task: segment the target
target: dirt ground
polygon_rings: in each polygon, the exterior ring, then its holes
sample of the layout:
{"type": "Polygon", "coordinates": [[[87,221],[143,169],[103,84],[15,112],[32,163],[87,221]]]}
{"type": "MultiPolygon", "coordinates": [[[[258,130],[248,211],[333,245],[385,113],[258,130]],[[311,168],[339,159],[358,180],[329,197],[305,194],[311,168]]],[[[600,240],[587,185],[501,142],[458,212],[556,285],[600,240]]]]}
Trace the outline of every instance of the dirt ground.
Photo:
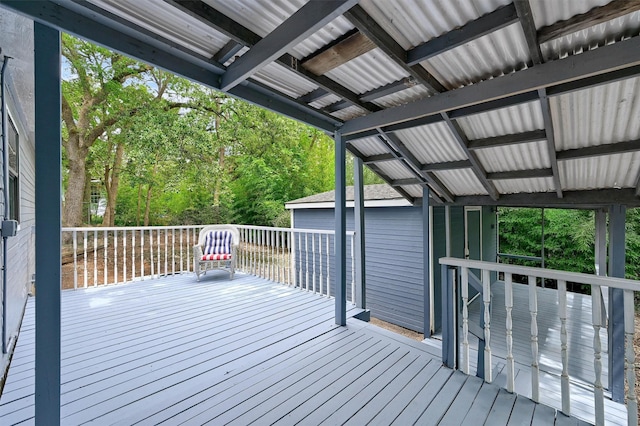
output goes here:
{"type": "Polygon", "coordinates": [[[420,341],[424,340],[424,335],[415,331],[404,328],[381,320],[377,318],[371,317],[370,323],[385,329],[415,340],[420,341]]]}

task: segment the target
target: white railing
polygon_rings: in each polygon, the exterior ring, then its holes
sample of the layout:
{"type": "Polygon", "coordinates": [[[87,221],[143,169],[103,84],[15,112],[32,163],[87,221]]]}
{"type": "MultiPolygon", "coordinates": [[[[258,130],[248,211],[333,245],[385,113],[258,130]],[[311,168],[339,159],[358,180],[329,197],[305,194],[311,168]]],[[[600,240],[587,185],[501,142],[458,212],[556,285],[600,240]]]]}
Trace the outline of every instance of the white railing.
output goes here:
{"type": "MultiPolygon", "coordinates": [[[[96,227],[62,228],[63,251],[62,289],[76,289],[163,277],[193,271],[193,259],[192,248],[197,242],[201,225],[172,227],[167,226],[149,227],[96,227]]],[[[237,270],[277,282],[332,297],[335,290],[333,271],[335,254],[334,248],[335,232],[324,230],[278,228],[243,225],[237,225],[241,238],[236,266],[237,270]]],[[[354,246],[354,232],[347,232],[347,274],[348,292],[347,299],[353,302],[356,298],[354,246]]]]}
{"type": "MultiPolygon", "coordinates": [[[[633,343],[634,333],[634,291],[640,291],[640,282],[631,280],[554,270],[451,258],[443,258],[439,260],[443,268],[443,279],[457,276],[448,272],[448,268],[457,268],[459,273],[462,314],[461,358],[460,369],[470,375],[469,314],[469,290],[470,270],[481,270],[482,302],[484,306],[484,365],[477,368],[483,368],[485,381],[492,381],[492,342],[491,331],[504,325],[506,339],[506,389],[513,393],[515,385],[513,341],[513,275],[528,276],[528,308],[530,319],[531,373],[531,396],[534,401],[539,402],[540,396],[540,376],[538,338],[538,293],[537,280],[551,280],[557,282],[557,303],[560,326],[560,363],[562,367],[560,375],[561,411],[568,416],[571,412],[571,379],[569,372],[567,317],[567,281],[591,286],[593,339],[593,368],[594,377],[593,388],[596,426],[605,424],[604,391],[602,380],[602,344],[600,334],[601,328],[607,325],[603,323],[601,286],[623,290],[624,300],[624,326],[625,340],[624,361],[626,385],[626,400],[628,425],[638,425],[638,414],[635,387],[635,355],[633,343]],[[490,310],[492,301],[491,296],[491,272],[502,274],[505,287],[505,300],[506,320],[505,325],[491,322],[490,310]]],[[[457,330],[457,316],[453,308],[449,317],[453,323],[451,330],[457,330]]],[[[459,339],[453,333],[453,337],[456,346],[459,339]]],[[[449,281],[448,285],[455,287],[455,283],[449,281]]]]}
{"type": "MultiPolygon", "coordinates": [[[[335,256],[335,231],[328,230],[278,228],[244,225],[237,225],[241,235],[241,244],[239,250],[238,268],[245,272],[271,280],[330,297],[335,294],[335,285],[333,271],[335,256]]],[[[354,244],[354,232],[347,232],[347,286],[348,290],[347,299],[353,303],[356,298],[354,244]]]]}

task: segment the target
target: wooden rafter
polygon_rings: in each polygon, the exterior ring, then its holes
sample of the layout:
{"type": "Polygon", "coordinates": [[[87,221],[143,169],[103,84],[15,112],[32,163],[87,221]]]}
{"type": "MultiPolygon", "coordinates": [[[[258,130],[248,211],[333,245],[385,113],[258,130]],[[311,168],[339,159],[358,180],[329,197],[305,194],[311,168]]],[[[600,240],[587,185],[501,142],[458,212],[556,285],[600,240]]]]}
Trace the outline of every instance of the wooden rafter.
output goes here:
{"type": "Polygon", "coordinates": [[[317,51],[301,61],[302,66],[317,75],[322,75],[359,56],[370,51],[377,46],[359,31],[355,29],[338,38],[333,42],[317,51]]]}

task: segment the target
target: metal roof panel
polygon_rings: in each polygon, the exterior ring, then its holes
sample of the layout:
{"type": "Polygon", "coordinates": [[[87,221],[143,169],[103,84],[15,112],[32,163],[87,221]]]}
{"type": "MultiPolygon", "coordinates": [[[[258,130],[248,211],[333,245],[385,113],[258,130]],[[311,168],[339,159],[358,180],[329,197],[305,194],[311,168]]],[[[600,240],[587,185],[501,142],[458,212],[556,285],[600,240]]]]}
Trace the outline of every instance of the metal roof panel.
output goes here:
{"type": "Polygon", "coordinates": [[[470,140],[479,139],[511,134],[520,133],[533,130],[544,129],[544,125],[540,103],[536,101],[500,109],[477,114],[461,118],[457,120],[467,136],[470,140]]]}
{"type": "Polygon", "coordinates": [[[493,181],[499,192],[503,194],[526,193],[550,192],[555,190],[552,177],[547,178],[513,179],[511,180],[497,180],[493,181]]]}
{"type": "Polygon", "coordinates": [[[460,147],[448,128],[445,123],[436,123],[429,125],[401,130],[396,133],[405,144],[418,159],[423,163],[433,163],[446,162],[467,159],[466,155],[460,147]]]}
{"type": "Polygon", "coordinates": [[[399,179],[406,179],[413,178],[416,176],[400,161],[390,161],[384,162],[377,164],[380,170],[384,173],[390,178],[394,180],[399,179]]]}
{"type": "Polygon", "coordinates": [[[487,192],[474,173],[471,169],[459,169],[457,170],[451,170],[434,172],[435,174],[453,194],[457,196],[474,195],[487,195],[487,192]]]}
{"type": "Polygon", "coordinates": [[[476,152],[487,173],[495,172],[549,168],[551,166],[548,154],[547,145],[546,141],[526,143],[477,150],[476,152]]]}
{"type": "Polygon", "coordinates": [[[376,137],[371,137],[351,141],[352,145],[360,151],[364,156],[369,156],[387,153],[389,151],[388,147],[384,144],[376,137]]]}
{"type": "Polygon", "coordinates": [[[605,188],[630,188],[635,187],[640,169],[640,153],[636,152],[631,154],[620,154],[563,161],[559,163],[559,170],[564,190],[587,190],[605,188]]]}

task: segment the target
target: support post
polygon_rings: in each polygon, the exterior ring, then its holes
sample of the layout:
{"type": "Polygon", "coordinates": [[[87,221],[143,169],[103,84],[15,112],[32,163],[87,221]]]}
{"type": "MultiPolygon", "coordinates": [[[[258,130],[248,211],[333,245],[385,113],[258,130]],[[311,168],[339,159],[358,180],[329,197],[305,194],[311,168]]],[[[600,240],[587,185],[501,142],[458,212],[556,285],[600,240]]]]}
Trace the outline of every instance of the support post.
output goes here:
{"type": "Polygon", "coordinates": [[[423,187],[422,208],[423,245],[423,293],[424,336],[426,338],[431,336],[431,295],[430,290],[431,284],[430,261],[431,257],[430,248],[430,203],[430,190],[428,186],[423,187]]]}
{"type": "Polygon", "coordinates": [[[335,321],[337,325],[346,326],[346,187],[345,189],[346,181],[345,177],[346,171],[345,163],[346,159],[346,144],[339,130],[336,130],[334,137],[335,145],[335,281],[336,285],[335,302],[335,321]]]}
{"type": "Polygon", "coordinates": [[[36,172],[35,195],[35,216],[37,225],[36,244],[36,275],[37,279],[35,369],[35,424],[60,425],[60,335],[61,251],[61,135],[60,122],[61,112],[60,57],[60,35],[58,31],[36,22],[34,28],[35,72],[35,166],[36,172]]]}
{"type": "MultiPolygon", "coordinates": [[[[603,276],[607,276],[607,211],[602,209],[597,209],[595,213],[595,269],[596,275],[603,276]]],[[[605,301],[608,301],[608,287],[604,286],[600,286],[600,291],[602,292],[601,303],[601,324],[607,324],[608,307],[605,301]]]]}
{"type": "Polygon", "coordinates": [[[457,315],[456,308],[454,275],[456,270],[446,265],[441,265],[442,304],[442,361],[445,366],[453,369],[457,368],[457,358],[456,354],[457,344],[457,332],[456,321],[457,315]]]}
{"type": "MultiPolygon", "coordinates": [[[[620,289],[609,288],[609,296],[608,349],[609,387],[613,400],[620,403],[624,402],[624,363],[625,355],[624,312],[624,292],[620,289]]],[[[625,230],[626,210],[625,206],[614,205],[609,208],[609,276],[613,277],[624,278],[625,274],[625,230]]]]}
{"type": "Polygon", "coordinates": [[[362,309],[366,309],[366,283],[365,260],[365,220],[364,197],[363,170],[363,163],[362,159],[358,157],[354,157],[354,208],[355,242],[355,269],[356,291],[356,306],[362,309]]]}

